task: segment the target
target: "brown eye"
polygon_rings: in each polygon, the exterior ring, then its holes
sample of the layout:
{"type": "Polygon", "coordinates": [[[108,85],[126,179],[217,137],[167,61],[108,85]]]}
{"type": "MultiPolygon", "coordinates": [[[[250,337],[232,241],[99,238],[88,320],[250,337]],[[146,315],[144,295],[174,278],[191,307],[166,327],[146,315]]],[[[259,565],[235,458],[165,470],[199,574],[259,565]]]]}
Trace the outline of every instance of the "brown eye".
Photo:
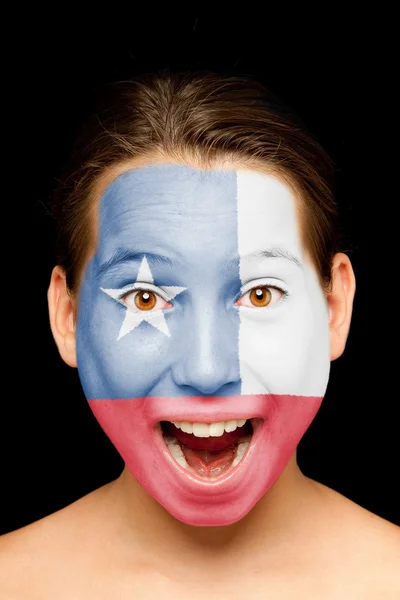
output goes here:
{"type": "Polygon", "coordinates": [[[136,306],[139,310],[144,310],[144,311],[153,309],[156,305],[157,299],[156,295],[152,292],[147,290],[142,290],[144,291],[139,291],[135,294],[134,298],[134,302],[136,306]]]}
{"type": "Polygon", "coordinates": [[[286,294],[284,291],[276,287],[265,285],[260,285],[248,291],[242,295],[236,303],[237,305],[249,308],[264,308],[270,306],[272,306],[281,300],[286,294]]]}
{"type": "Polygon", "coordinates": [[[272,296],[271,292],[269,288],[263,287],[258,287],[260,288],[255,288],[249,292],[249,298],[252,304],[256,307],[263,307],[267,306],[271,302],[272,296]]]}
{"type": "Polygon", "coordinates": [[[156,293],[148,289],[146,290],[133,290],[125,294],[120,300],[131,310],[135,312],[157,310],[168,308],[172,306],[171,304],[162,298],[156,293]]]}

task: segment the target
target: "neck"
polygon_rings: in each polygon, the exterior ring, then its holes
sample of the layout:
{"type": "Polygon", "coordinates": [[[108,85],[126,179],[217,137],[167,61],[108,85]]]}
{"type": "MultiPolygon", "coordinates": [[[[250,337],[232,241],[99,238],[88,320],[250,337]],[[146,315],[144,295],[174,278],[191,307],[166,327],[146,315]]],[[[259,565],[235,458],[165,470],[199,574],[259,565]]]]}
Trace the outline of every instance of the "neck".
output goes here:
{"type": "Polygon", "coordinates": [[[313,506],[316,502],[318,493],[313,482],[303,475],[297,465],[294,455],[282,475],[246,517],[234,524],[222,527],[195,527],[181,523],[164,510],[136,481],[130,472],[125,468],[120,477],[109,486],[108,498],[110,510],[117,521],[118,530],[123,530],[128,544],[132,544],[132,550],[137,549],[142,557],[148,554],[153,563],[157,562],[165,567],[170,563],[176,567],[177,553],[179,551],[179,568],[190,569],[191,566],[204,562],[204,566],[208,568],[212,563],[213,568],[226,566],[232,568],[232,561],[240,559],[240,566],[248,559],[253,564],[257,554],[276,556],[280,549],[287,552],[288,542],[292,542],[298,537],[300,526],[304,531],[312,521],[313,506]]]}

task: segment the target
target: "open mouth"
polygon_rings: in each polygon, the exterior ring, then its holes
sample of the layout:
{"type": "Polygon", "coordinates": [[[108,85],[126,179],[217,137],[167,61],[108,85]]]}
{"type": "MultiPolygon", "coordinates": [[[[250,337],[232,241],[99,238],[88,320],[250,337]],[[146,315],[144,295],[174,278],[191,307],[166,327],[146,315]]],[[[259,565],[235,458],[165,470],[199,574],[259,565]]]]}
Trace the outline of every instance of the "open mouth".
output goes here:
{"type": "Polygon", "coordinates": [[[226,474],[242,461],[249,449],[255,432],[264,420],[259,418],[249,418],[209,423],[160,421],[160,425],[164,441],[171,455],[178,464],[192,474],[203,479],[210,480],[216,479],[226,474]]]}

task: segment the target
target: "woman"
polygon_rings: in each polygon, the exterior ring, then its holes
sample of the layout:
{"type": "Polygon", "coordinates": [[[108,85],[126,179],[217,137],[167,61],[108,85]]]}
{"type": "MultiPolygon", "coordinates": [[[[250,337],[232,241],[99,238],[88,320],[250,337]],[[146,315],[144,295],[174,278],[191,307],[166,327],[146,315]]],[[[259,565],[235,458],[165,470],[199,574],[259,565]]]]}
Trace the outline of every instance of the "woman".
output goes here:
{"type": "Polygon", "coordinates": [[[117,479],[50,516],[2,538],[2,594],[8,598],[136,598],[175,597],[242,597],[244,592],[257,598],[396,598],[400,592],[400,530],[301,473],[296,462],[296,448],[320,407],[328,382],[330,363],[343,353],[350,325],[355,281],[350,259],[339,250],[329,158],[298,121],[259,84],[242,78],[203,74],[170,76],[163,73],[116,86],[103,109],[83,133],[53,207],[58,227],[58,263],[52,273],[48,295],[51,329],[62,359],[77,370],[93,414],[124,460],[125,468],[117,479]]]}

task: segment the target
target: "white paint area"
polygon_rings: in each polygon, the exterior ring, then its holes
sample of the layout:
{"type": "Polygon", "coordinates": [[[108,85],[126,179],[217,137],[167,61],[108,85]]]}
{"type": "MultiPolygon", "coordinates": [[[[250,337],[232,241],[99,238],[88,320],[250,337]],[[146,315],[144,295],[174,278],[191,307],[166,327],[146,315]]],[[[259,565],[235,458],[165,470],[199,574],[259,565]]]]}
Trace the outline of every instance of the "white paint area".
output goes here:
{"type": "Polygon", "coordinates": [[[287,296],[270,306],[263,308],[240,307],[239,351],[242,394],[289,394],[305,396],[323,396],[326,390],[330,367],[329,336],[329,318],[326,298],[320,285],[315,269],[307,258],[301,243],[296,211],[296,199],[291,189],[276,177],[251,171],[237,171],[238,197],[238,239],[241,283],[249,289],[253,281],[258,285],[276,286],[287,292],[287,296]],[[277,256],[258,256],[266,252],[277,256]]]}

